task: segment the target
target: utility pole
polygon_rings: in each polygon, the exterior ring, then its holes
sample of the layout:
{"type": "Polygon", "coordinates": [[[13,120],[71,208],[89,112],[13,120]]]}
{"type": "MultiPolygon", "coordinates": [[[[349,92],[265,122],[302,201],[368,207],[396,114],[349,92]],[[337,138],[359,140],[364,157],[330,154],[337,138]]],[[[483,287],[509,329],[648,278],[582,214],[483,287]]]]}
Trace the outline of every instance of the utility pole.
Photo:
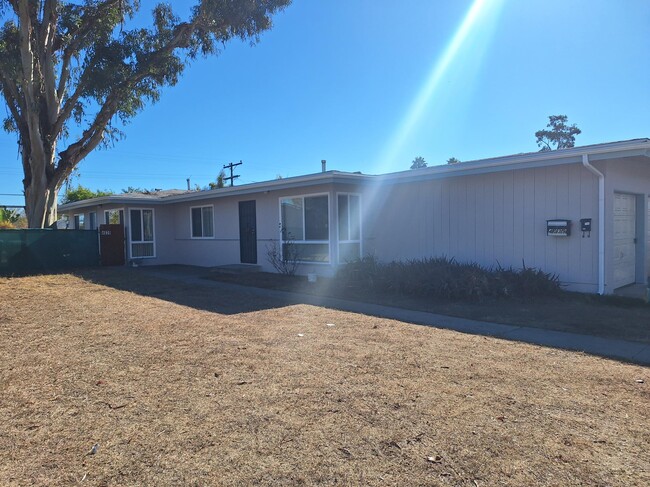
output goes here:
{"type": "Polygon", "coordinates": [[[231,188],[234,184],[234,179],[235,179],[241,176],[239,175],[234,175],[233,172],[234,167],[244,164],[242,163],[241,159],[239,163],[231,163],[222,167],[225,169],[229,169],[231,175],[227,177],[223,177],[224,181],[229,180],[231,188]]]}

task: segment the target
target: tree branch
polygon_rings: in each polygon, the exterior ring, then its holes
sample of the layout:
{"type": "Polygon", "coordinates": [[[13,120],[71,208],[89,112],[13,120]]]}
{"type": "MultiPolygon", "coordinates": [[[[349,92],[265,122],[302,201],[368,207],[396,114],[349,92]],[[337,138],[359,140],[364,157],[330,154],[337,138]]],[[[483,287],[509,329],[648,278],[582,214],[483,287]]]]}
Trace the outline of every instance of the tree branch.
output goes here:
{"type": "Polygon", "coordinates": [[[31,19],[28,10],[28,0],[22,0],[19,4],[19,32],[20,52],[22,68],[21,84],[26,97],[27,108],[31,110],[34,101],[33,96],[34,62],[34,58],[31,43],[31,32],[32,28],[31,19]]]}
{"type": "MultiPolygon", "coordinates": [[[[14,121],[19,134],[19,142],[23,141],[22,147],[29,142],[29,133],[22,115],[23,110],[20,95],[15,84],[1,73],[0,74],[0,83],[6,102],[14,121]]],[[[21,158],[25,179],[31,178],[31,170],[29,166],[28,158],[24,156],[26,155],[23,149],[23,156],[21,158]]]]}
{"type": "Polygon", "coordinates": [[[31,34],[34,28],[33,21],[34,10],[30,11],[34,6],[30,4],[29,0],[20,0],[18,4],[19,14],[19,38],[22,69],[22,75],[20,79],[24,103],[24,108],[22,112],[28,134],[28,140],[22,140],[23,150],[27,148],[26,144],[29,143],[29,150],[32,178],[35,173],[42,179],[46,179],[47,161],[46,152],[43,142],[39,114],[38,91],[35,79],[35,61],[31,39],[31,34]]]}
{"type": "MultiPolygon", "coordinates": [[[[67,32],[65,36],[72,36],[73,38],[63,49],[61,64],[61,72],[58,87],[56,91],[59,102],[64,98],[70,76],[70,65],[72,58],[82,46],[86,36],[92,34],[95,27],[104,18],[105,14],[118,5],[124,0],[112,0],[101,4],[97,7],[84,11],[81,17],[78,28],[67,32]]],[[[58,116],[53,128],[53,138],[58,138],[67,120],[70,116],[84,89],[84,85],[83,81],[85,72],[80,77],[75,90],[71,96],[66,100],[62,109],[58,112],[58,116]]],[[[52,46],[54,50],[61,47],[59,40],[52,46]]]]}
{"type": "Polygon", "coordinates": [[[7,3],[9,3],[13,10],[16,15],[18,15],[19,14],[18,9],[18,1],[20,0],[7,0],[7,3]]]}
{"type": "MultiPolygon", "coordinates": [[[[43,9],[43,17],[40,34],[39,51],[40,66],[44,84],[45,98],[47,106],[47,115],[48,125],[52,126],[56,121],[59,110],[60,99],[57,92],[54,53],[52,48],[56,32],[56,27],[58,19],[57,8],[57,0],[46,0],[43,9]]],[[[53,144],[56,138],[54,136],[50,142],[53,144]]]]}
{"type": "MultiPolygon", "coordinates": [[[[8,104],[14,103],[20,111],[21,114],[25,112],[25,108],[24,101],[21,97],[16,84],[12,79],[8,77],[0,70],[0,83],[5,91],[6,95],[10,96],[10,98],[6,98],[8,104]]],[[[19,117],[15,119],[18,123],[21,118],[19,113],[19,117]]]]}
{"type": "MultiPolygon", "coordinates": [[[[133,91],[139,83],[148,78],[156,75],[158,64],[177,49],[190,47],[193,34],[205,19],[200,13],[189,22],[182,22],[175,26],[170,40],[158,49],[141,55],[137,60],[135,68],[127,78],[112,88],[110,92],[100,104],[101,108],[88,128],[77,141],[71,144],[63,151],[59,153],[59,157],[54,174],[54,179],[61,180],[73,169],[75,165],[89,154],[103,141],[109,121],[119,112],[121,105],[133,91]]],[[[66,101],[55,126],[58,133],[74,108],[80,97],[84,86],[83,81],[86,71],[81,76],[74,94],[70,97],[66,101]]],[[[213,20],[209,30],[214,32],[221,28],[227,28],[226,24],[217,27],[213,20]]],[[[73,50],[67,51],[74,44],[70,43],[65,50],[69,57],[73,50]]],[[[79,36],[76,42],[81,43],[79,36]]]]}
{"type": "MultiPolygon", "coordinates": [[[[71,144],[59,154],[60,157],[55,172],[55,179],[61,178],[74,167],[76,163],[86,157],[103,140],[105,129],[112,118],[118,111],[120,102],[124,93],[128,93],[135,85],[149,76],[158,59],[163,58],[178,48],[187,46],[192,33],[195,27],[195,23],[184,23],[178,25],[174,36],[170,42],[161,48],[148,54],[144,60],[138,63],[138,67],[133,74],[112,90],[107,97],[92,123],[77,142],[71,144]]],[[[60,130],[63,124],[71,112],[80,95],[82,85],[80,81],[74,94],[67,101],[57,121],[56,127],[60,130]]]]}

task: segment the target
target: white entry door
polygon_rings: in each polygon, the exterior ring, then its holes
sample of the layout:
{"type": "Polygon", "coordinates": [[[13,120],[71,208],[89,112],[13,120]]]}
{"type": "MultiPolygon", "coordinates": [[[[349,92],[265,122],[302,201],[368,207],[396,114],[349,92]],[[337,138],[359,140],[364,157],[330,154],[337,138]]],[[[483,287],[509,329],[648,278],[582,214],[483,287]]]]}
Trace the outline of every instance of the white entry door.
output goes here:
{"type": "Polygon", "coordinates": [[[613,287],[616,288],[634,283],[636,276],[636,196],[630,194],[616,193],[614,201],[614,219],[613,226],[614,236],[613,281],[613,287]]]}

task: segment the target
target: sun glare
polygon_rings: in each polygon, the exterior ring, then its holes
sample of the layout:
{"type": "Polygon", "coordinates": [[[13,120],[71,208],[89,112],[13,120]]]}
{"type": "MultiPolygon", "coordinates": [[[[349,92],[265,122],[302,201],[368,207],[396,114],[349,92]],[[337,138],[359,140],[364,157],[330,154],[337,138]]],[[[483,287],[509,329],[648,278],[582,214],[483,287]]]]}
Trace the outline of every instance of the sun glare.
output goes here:
{"type": "MultiPolygon", "coordinates": [[[[388,146],[384,148],[379,158],[380,165],[374,172],[379,173],[395,170],[396,160],[408,139],[417,128],[427,110],[431,109],[430,105],[443,79],[453,65],[467,60],[464,52],[471,42],[467,42],[478,34],[490,32],[495,23],[504,0],[475,0],[469,9],[451,40],[433,66],[422,87],[408,109],[403,120],[390,140],[388,146]]],[[[481,44],[484,49],[487,40],[483,38],[481,44]]],[[[398,161],[401,166],[407,161],[398,161]]]]}

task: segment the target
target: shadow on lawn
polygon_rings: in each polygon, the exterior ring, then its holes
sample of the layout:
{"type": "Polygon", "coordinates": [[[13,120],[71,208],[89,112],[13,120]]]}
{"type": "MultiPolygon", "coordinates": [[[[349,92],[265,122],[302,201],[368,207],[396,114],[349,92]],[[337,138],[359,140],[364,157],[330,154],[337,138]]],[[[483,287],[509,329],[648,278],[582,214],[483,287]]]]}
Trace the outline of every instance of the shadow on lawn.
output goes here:
{"type": "Polygon", "coordinates": [[[119,290],[167,301],[201,310],[227,315],[231,315],[285,307],[297,303],[285,298],[270,296],[261,296],[259,292],[244,290],[240,287],[229,289],[227,284],[218,283],[203,279],[208,272],[204,269],[185,266],[152,266],[145,268],[109,267],[75,270],[74,275],[87,281],[119,290]]]}
{"type": "MultiPolygon", "coordinates": [[[[264,273],[236,275],[215,274],[204,268],[174,265],[170,266],[150,266],[138,268],[100,268],[77,271],[76,275],[88,281],[202,310],[228,315],[280,308],[296,304],[306,304],[400,320],[404,321],[404,312],[408,313],[407,322],[431,325],[431,319],[416,317],[409,310],[446,316],[435,318],[436,326],[458,329],[457,325],[443,325],[458,318],[490,323],[540,329],[532,334],[543,337],[531,340],[536,343],[543,342],[544,330],[566,332],[608,339],[624,340],[650,344],[650,308],[641,301],[632,301],[617,297],[605,297],[563,293],[558,297],[527,300],[509,299],[487,299],[475,302],[434,300],[395,295],[373,295],[371,290],[345,286],[331,279],[319,279],[317,284],[309,284],[305,278],[264,273]],[[375,305],[393,306],[403,311],[378,310],[375,305]]],[[[469,333],[502,336],[499,332],[480,330],[470,327],[469,333]]]]}

